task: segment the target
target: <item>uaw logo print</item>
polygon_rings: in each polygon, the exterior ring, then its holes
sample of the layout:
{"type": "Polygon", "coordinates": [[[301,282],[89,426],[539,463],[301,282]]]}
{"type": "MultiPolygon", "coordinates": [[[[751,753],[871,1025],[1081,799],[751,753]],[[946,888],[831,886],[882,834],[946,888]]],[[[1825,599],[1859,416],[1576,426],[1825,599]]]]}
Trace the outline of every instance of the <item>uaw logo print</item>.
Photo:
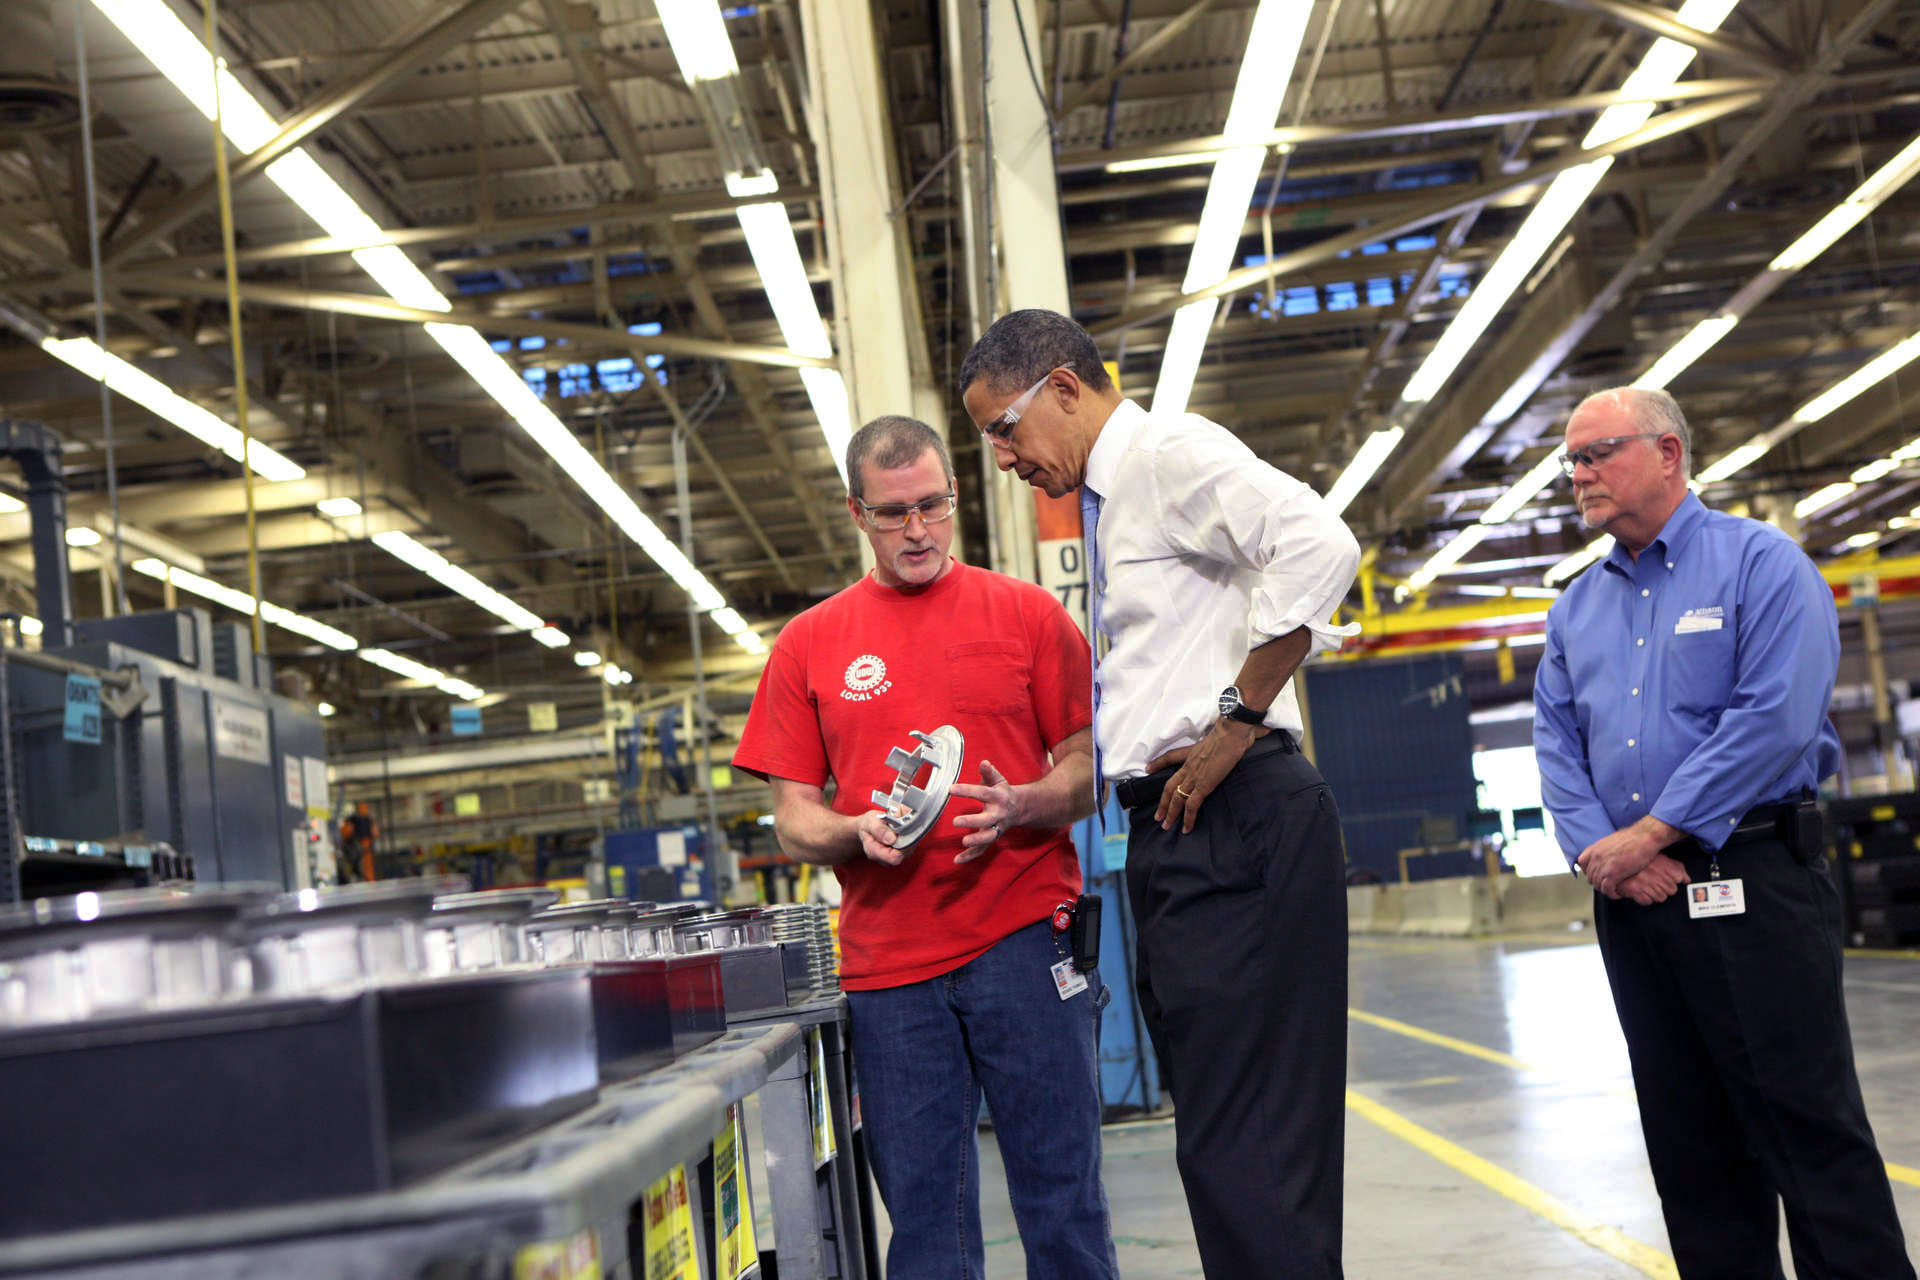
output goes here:
{"type": "Polygon", "coordinates": [[[845,671],[844,680],[846,687],[841,692],[841,698],[854,702],[865,702],[887,692],[891,687],[885,662],[877,655],[863,654],[852,661],[845,671]]]}

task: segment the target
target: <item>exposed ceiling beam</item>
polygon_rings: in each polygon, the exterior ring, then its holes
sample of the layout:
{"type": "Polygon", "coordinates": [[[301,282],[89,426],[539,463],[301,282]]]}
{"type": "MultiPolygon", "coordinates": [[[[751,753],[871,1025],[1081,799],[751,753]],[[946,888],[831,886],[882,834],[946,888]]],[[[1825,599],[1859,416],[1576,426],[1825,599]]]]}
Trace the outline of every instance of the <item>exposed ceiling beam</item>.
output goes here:
{"type": "MultiPolygon", "coordinates": [[[[804,356],[785,348],[706,339],[678,334],[635,335],[616,328],[455,309],[443,312],[414,307],[371,294],[305,290],[295,286],[243,282],[237,286],[242,301],[300,310],[352,315],[408,323],[452,323],[505,335],[562,338],[576,342],[597,342],[633,351],[637,357],[658,354],[734,360],[782,368],[833,367],[830,358],[804,356]]],[[[184,277],[144,276],[124,281],[129,289],[175,296],[225,297],[226,284],[219,280],[184,277]]]]}
{"type": "MultiPolygon", "coordinates": [[[[528,0],[473,0],[420,33],[403,32],[396,47],[372,66],[349,79],[329,86],[314,100],[281,123],[280,131],[262,146],[232,163],[229,180],[236,188],[264,170],[272,162],[382,88],[405,77],[528,0]]],[[[200,214],[217,196],[217,177],[211,175],[176,196],[167,206],[144,217],[103,250],[102,258],[107,265],[118,265],[141,248],[178,229],[200,214]]]]}
{"type": "MultiPolygon", "coordinates": [[[[1144,323],[1167,318],[1183,305],[1227,295],[1263,285],[1269,276],[1283,277],[1291,270],[1326,260],[1369,243],[1430,225],[1504,193],[1538,185],[1567,169],[1606,156],[1619,155],[1757,105],[1766,95],[1738,92],[1660,114],[1630,134],[1598,147],[1573,150],[1515,173],[1451,188],[1433,199],[1414,202],[1405,214],[1345,232],[1283,255],[1266,264],[1234,270],[1212,286],[1131,311],[1090,327],[1094,337],[1110,336],[1144,323]]],[[[1873,0],[1879,6],[1893,0],[1873,0]]]]}

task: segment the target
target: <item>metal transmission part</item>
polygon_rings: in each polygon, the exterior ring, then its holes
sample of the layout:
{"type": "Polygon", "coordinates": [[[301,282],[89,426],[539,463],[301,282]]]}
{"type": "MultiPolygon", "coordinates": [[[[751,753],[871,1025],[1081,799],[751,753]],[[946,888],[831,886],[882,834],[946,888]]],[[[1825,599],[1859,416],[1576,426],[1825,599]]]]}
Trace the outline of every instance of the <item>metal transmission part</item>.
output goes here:
{"type": "Polygon", "coordinates": [[[947,804],[951,785],[957,780],[965,756],[964,737],[952,725],[944,725],[929,734],[914,730],[911,736],[923,744],[911,752],[896,747],[889,752],[885,765],[898,773],[890,793],[874,790],[871,794],[872,802],[883,811],[885,823],[899,836],[896,847],[904,849],[912,846],[936,823],[947,804]],[[928,764],[933,771],[924,789],[913,782],[928,764]]]}

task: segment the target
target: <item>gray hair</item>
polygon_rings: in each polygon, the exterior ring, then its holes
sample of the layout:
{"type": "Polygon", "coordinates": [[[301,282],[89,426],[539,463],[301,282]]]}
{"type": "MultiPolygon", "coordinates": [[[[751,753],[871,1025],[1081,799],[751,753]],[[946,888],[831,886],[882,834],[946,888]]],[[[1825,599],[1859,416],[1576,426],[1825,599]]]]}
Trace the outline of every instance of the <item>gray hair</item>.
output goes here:
{"type": "MultiPolygon", "coordinates": [[[[1639,430],[1661,436],[1671,434],[1679,439],[1682,449],[1682,474],[1690,477],[1693,456],[1691,430],[1682,410],[1673,396],[1664,390],[1628,386],[1601,390],[1586,397],[1574,411],[1574,416],[1596,401],[1606,401],[1626,415],[1639,430]]],[[[1656,438],[1647,443],[1657,448],[1656,438]]]]}
{"type": "Polygon", "coordinates": [[[870,463],[881,470],[891,470],[911,465],[929,451],[938,455],[950,486],[955,477],[948,449],[938,433],[923,421],[900,415],[886,415],[866,423],[850,438],[845,456],[849,494],[858,501],[863,497],[863,466],[870,463]]]}

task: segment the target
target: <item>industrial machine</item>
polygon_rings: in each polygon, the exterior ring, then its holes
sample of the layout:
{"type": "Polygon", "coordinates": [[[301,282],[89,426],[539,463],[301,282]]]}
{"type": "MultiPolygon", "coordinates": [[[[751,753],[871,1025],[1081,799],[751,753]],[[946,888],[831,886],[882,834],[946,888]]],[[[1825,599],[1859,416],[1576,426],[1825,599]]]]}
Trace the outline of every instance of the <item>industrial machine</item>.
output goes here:
{"type": "Polygon", "coordinates": [[[17,460],[28,483],[37,601],[43,631],[41,651],[0,650],[0,903],[82,889],[151,883],[157,857],[195,879],[305,887],[331,880],[332,849],[321,818],[328,808],[322,721],[308,706],[273,692],[267,658],[253,653],[244,625],[214,623],[202,609],[180,609],[82,621],[72,620],[60,440],[37,423],[0,422],[0,453],[17,460]]]}

